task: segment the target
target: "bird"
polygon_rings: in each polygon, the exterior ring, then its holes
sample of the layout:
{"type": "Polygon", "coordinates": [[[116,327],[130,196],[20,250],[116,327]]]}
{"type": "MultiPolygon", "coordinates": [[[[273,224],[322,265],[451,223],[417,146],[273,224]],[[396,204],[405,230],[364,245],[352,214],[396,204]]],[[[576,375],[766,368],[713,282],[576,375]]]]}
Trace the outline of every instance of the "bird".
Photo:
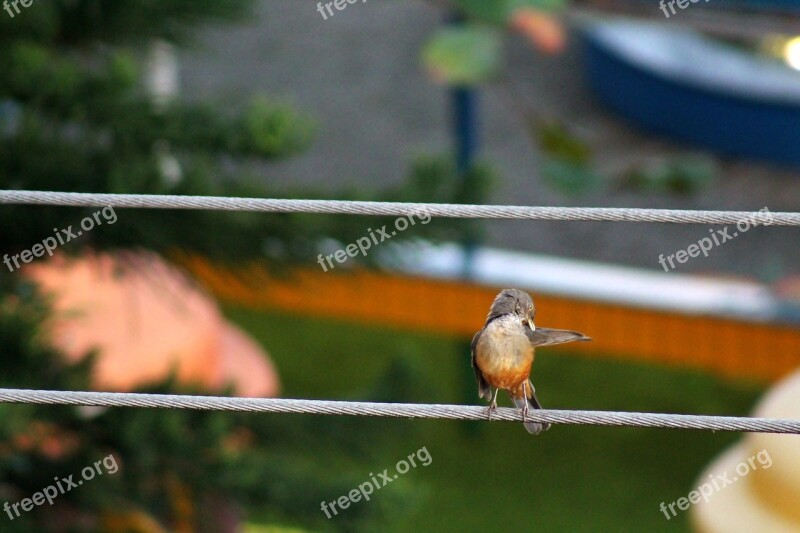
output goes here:
{"type": "MultiPolygon", "coordinates": [[[[500,389],[506,390],[515,406],[522,409],[523,419],[527,420],[529,408],[542,409],[530,378],[536,347],[592,340],[583,334],[575,331],[541,328],[534,325],[535,307],[531,296],[520,289],[504,289],[497,295],[492,303],[484,325],[474,336],[471,343],[471,362],[478,385],[478,396],[491,402],[488,413],[489,421],[497,407],[497,395],[500,389]]],[[[524,427],[530,434],[537,435],[550,428],[549,423],[524,421],[524,427]]]]}

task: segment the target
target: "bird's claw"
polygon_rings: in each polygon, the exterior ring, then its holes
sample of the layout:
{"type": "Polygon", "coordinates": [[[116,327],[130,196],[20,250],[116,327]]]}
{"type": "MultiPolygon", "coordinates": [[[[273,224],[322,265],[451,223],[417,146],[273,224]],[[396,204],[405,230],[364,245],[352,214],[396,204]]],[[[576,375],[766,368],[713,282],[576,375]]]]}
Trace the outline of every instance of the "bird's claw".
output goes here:
{"type": "Polygon", "coordinates": [[[499,393],[499,389],[500,388],[496,389],[493,396],[491,396],[491,402],[488,409],[488,420],[491,421],[493,412],[497,410],[497,394],[499,393]]]}

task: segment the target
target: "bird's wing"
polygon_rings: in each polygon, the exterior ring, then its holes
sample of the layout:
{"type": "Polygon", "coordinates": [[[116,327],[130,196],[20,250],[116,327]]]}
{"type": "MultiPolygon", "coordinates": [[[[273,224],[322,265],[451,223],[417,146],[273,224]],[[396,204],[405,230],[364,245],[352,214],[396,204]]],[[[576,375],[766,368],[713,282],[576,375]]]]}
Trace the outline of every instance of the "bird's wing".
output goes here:
{"type": "Polygon", "coordinates": [[[593,340],[581,333],[573,331],[543,328],[538,327],[534,330],[526,329],[526,334],[532,346],[546,346],[578,341],[588,341],[593,340]]]}
{"type": "Polygon", "coordinates": [[[484,329],[480,329],[474,336],[471,342],[471,362],[476,378],[478,385],[479,397],[491,400],[492,395],[491,388],[478,367],[476,361],[477,346],[480,336],[484,329]]]}

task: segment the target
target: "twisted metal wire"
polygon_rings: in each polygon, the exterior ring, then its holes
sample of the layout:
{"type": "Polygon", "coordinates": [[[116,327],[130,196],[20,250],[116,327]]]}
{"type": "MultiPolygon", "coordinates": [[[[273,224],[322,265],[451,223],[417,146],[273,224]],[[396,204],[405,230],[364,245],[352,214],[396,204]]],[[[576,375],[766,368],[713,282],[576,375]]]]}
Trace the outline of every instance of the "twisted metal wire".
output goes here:
{"type": "MultiPolygon", "coordinates": [[[[29,390],[24,389],[0,389],[0,403],[119,407],[157,408],[326,415],[338,415],[463,420],[487,420],[487,408],[478,406],[430,404],[384,403],[294,399],[252,398],[127,393],[29,390]]],[[[800,420],[696,415],[544,409],[530,412],[526,420],[557,424],[685,429],[793,434],[800,434],[800,420]]],[[[511,408],[497,408],[491,419],[502,421],[523,422],[522,411],[511,408]]]]}
{"type": "MultiPolygon", "coordinates": [[[[196,196],[82,193],[38,191],[2,190],[0,194],[0,204],[52,205],[57,206],[173,209],[198,209],[279,213],[302,213],[407,216],[425,214],[434,217],[531,220],[596,221],[710,224],[734,224],[745,219],[754,219],[762,224],[766,214],[757,212],[659,209],[514,206],[445,204],[293,199],[272,199],[196,196]]],[[[771,212],[769,225],[786,226],[800,226],[800,213],[771,212]]]]}
{"type": "MultiPolygon", "coordinates": [[[[762,222],[763,213],[738,211],[706,211],[612,208],[581,208],[439,204],[385,202],[268,199],[190,196],[107,194],[0,190],[0,204],[52,205],[57,206],[180,209],[200,209],[281,213],[309,213],[404,216],[425,214],[433,217],[538,220],[611,221],[667,223],[732,224],[750,218],[762,222]]],[[[86,406],[174,408],[272,413],[291,413],[466,420],[486,420],[487,408],[477,406],[354,402],[292,399],[268,399],[150,394],[0,389],[0,403],[18,403],[86,406]]],[[[641,427],[800,434],[800,420],[645,413],[568,410],[536,410],[528,414],[529,421],[559,424],[641,427]]],[[[800,226],[800,213],[770,212],[770,225],[800,226]]],[[[521,411],[509,408],[497,408],[493,420],[523,422],[521,411]]]]}

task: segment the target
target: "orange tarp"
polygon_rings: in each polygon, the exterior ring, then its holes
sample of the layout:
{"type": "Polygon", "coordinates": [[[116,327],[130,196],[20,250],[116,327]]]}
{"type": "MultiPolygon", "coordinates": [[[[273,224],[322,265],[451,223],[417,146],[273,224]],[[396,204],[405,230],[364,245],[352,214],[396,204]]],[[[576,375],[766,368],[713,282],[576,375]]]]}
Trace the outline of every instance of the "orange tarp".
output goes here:
{"type": "MultiPolygon", "coordinates": [[[[578,330],[592,337],[594,342],[571,345],[569,351],[578,351],[588,356],[621,358],[708,370],[725,376],[774,381],[800,366],[800,329],[781,325],[754,323],[741,320],[691,315],[555,296],[533,294],[537,307],[536,322],[539,326],[578,330]]],[[[222,299],[243,306],[292,312],[307,316],[328,317],[426,332],[469,337],[482,326],[489,305],[501,287],[489,287],[458,281],[442,280],[361,270],[325,273],[310,269],[293,270],[285,276],[275,277],[259,266],[248,270],[244,276],[236,276],[201,259],[194,258],[183,263],[222,299]]]]}

